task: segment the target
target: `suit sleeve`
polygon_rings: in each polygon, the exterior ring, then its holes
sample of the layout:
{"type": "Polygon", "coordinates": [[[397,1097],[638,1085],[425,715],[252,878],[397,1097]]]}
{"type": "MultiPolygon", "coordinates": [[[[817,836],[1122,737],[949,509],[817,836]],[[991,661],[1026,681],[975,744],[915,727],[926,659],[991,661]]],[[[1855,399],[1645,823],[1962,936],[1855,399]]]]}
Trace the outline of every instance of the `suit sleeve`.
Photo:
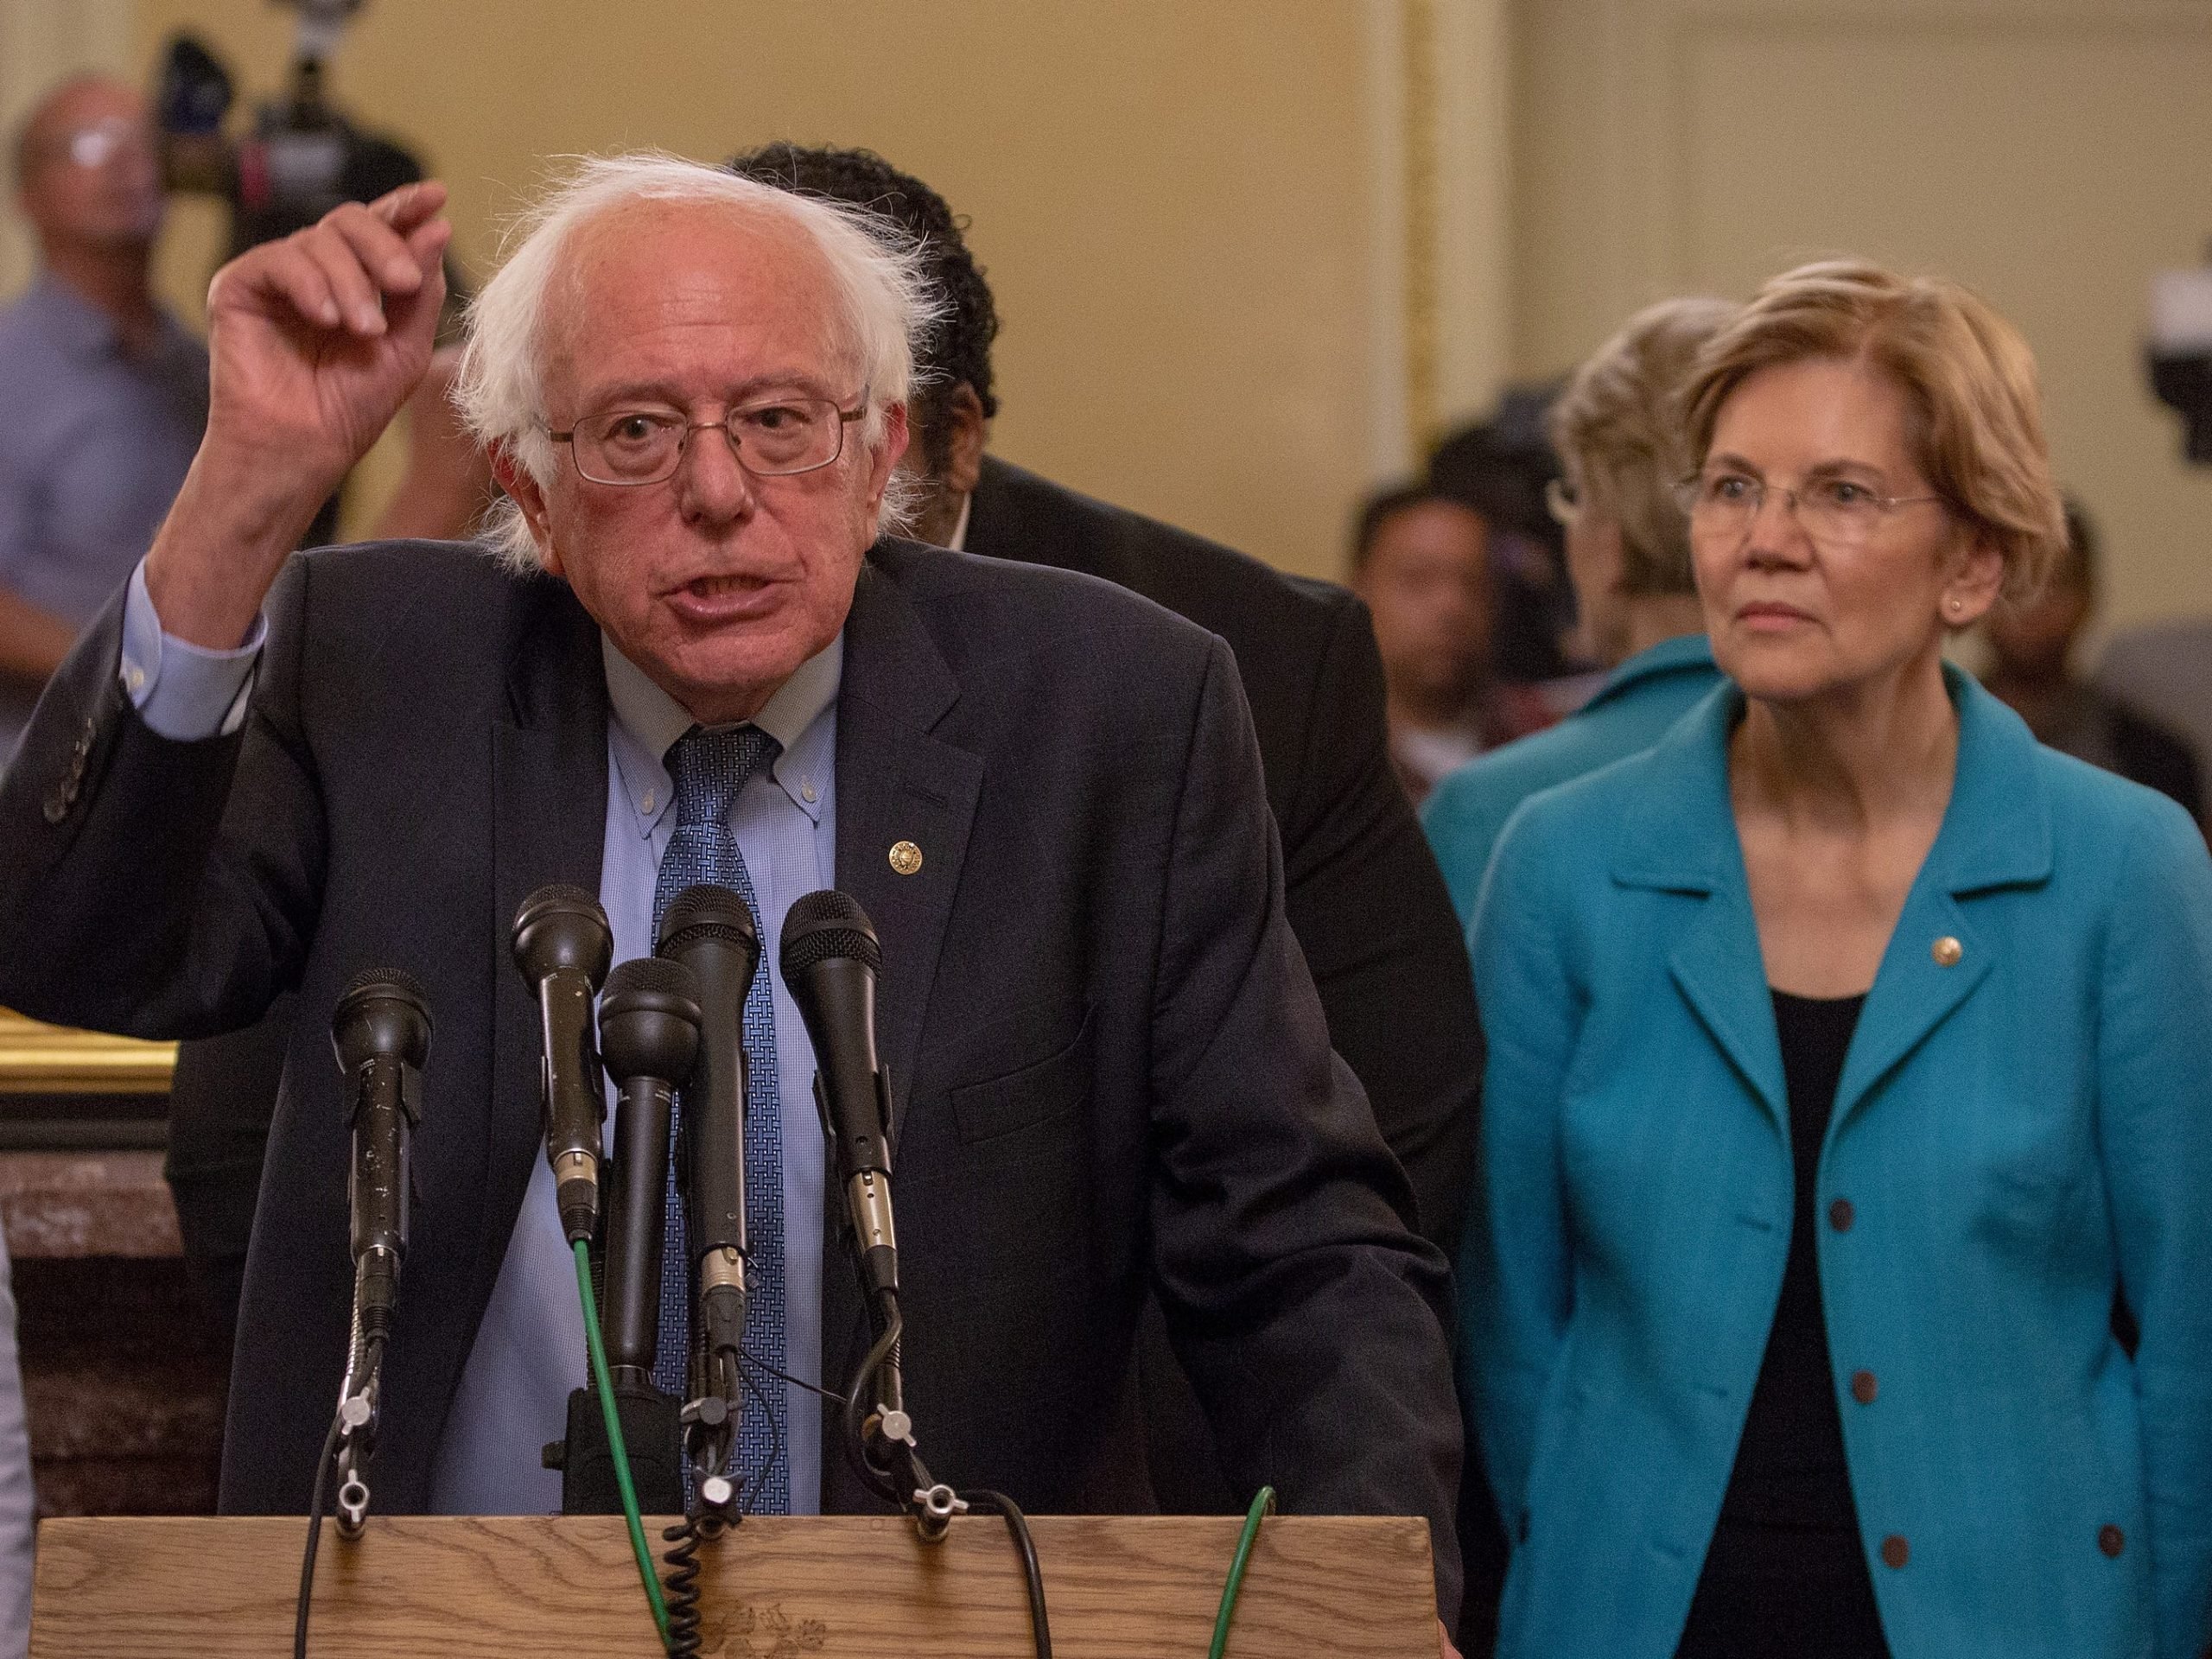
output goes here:
{"type": "Polygon", "coordinates": [[[1476,1193],[1459,1260],[1461,1386],[1509,1537],[1521,1536],[1540,1407],[1572,1310],[1572,1281],[1559,1143],[1560,1112],[1580,1014],[1542,844],[1526,807],[1510,820],[1478,903],[1471,944],[1488,1025],[1490,1047],[1476,1193]]]}
{"type": "Polygon", "coordinates": [[[2183,813],[2158,801],[2151,843],[2123,863],[2122,893],[2107,936],[2099,1034],[2099,1135],[2126,1298],[2141,1329],[2135,1365],[2160,1659],[2196,1659],[2212,1639],[2212,867],[2196,829],[2183,813]]]}
{"type": "Polygon", "coordinates": [[[249,1024],[296,973],[312,929],[323,856],[322,817],[313,768],[296,719],[308,567],[295,557],[269,595],[270,639],[245,721],[235,733],[189,742],[163,738],[146,726],[118,678],[126,590],[119,591],[49,684],[16,761],[0,781],[0,1000],[36,1017],[142,1037],[190,1037],[249,1024]]]}
{"type": "Polygon", "coordinates": [[[1214,640],[1200,689],[1165,879],[1152,1062],[1155,1171],[1152,1201],[1155,1284],[1172,1338],[1217,1433],[1229,1478],[1244,1497],[1270,1483],[1295,1512],[1423,1515],[1430,1519],[1443,1614],[1456,1618],[1459,1568],[1452,1522],[1460,1454],[1445,1331],[1448,1278],[1441,1255],[1405,1228],[1389,1198],[1402,1182],[1351,1073],[1335,1057],[1304,960],[1283,917],[1281,868],[1248,711],[1229,650],[1214,640]]]}
{"type": "Polygon", "coordinates": [[[1332,1044],[1364,1087],[1378,1127],[1414,1187],[1420,1230],[1448,1254],[1455,1248],[1471,1180],[1484,1049],[1465,945],[1434,859],[1388,760],[1382,671],[1363,605],[1346,595],[1315,682],[1300,789],[1283,834],[1287,912],[1322,999],[1332,1044]]]}

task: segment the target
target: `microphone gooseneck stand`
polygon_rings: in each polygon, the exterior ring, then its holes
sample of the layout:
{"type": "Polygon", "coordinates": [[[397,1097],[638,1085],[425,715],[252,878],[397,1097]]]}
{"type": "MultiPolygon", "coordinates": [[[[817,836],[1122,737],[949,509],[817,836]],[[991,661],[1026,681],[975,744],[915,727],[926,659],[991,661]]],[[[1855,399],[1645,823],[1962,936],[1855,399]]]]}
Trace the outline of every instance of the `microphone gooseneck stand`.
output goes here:
{"type": "MultiPolygon", "coordinates": [[[[692,1283],[686,1399],[681,1409],[683,1455],[690,1476],[683,1521],[664,1530],[668,1650],[676,1656],[696,1653],[700,1638],[699,1556],[702,1547],[741,1520],[747,1506],[729,1470],[748,1391],[759,1389],[744,1363],[742,1343],[749,1308],[751,1264],[744,1145],[750,1076],[743,1044],[744,1012],[761,951],[756,922],[741,894],[722,885],[701,882],[675,895],[661,918],[656,951],[670,967],[681,966],[695,980],[700,1020],[697,1054],[683,1092],[678,1185],[684,1210],[686,1262],[692,1283]]],[[[759,1408],[773,1433],[777,1419],[763,1397],[759,1408]]],[[[781,1454],[778,1440],[762,1473],[781,1454]]]]}
{"type": "Polygon", "coordinates": [[[348,1541],[361,1535],[372,1500],[367,1477],[378,1428],[382,1360],[392,1329],[401,1267],[407,1240],[410,1184],[409,1137],[420,1120],[420,1077],[432,1033],[426,995],[416,981],[395,970],[372,969],[358,976],[339,999],[332,1020],[333,1049],[348,1084],[351,1130],[350,1243],[356,1269],[346,1364],[336,1411],[316,1464],[296,1618],[295,1659],[305,1659],[313,1581],[326,1495],[334,1467],[341,1477],[337,1496],[339,1531],[348,1541]]]}
{"type": "MultiPolygon", "coordinates": [[[[599,1011],[600,1056],[618,1092],[614,1150],[610,1167],[602,1260],[605,1351],[637,1502],[644,1512],[669,1513],[683,1508],[678,1402],[653,1385],[652,1376],[657,1344],[674,1091],[690,1077],[698,1046],[700,1020],[696,982],[682,964],[643,957],[617,966],[607,977],[599,1011]]],[[[619,1514],[624,1507],[602,1404],[588,1385],[571,1393],[561,1459],[563,1514],[619,1514]]]]}
{"type": "Polygon", "coordinates": [[[976,1489],[965,1497],[930,1473],[921,1458],[904,1395],[899,1356],[903,1331],[891,1189],[891,1095],[887,1074],[877,1060],[874,998],[882,951],[872,925],[858,901],[834,888],[809,894],[794,902],[785,919],[779,959],[783,977],[803,1016],[817,1056],[816,1099],[847,1205],[844,1230],[875,1337],[845,1395],[843,1446],[850,1466],[867,1490],[910,1516],[924,1542],[942,1541],[955,1514],[973,1511],[1002,1516],[1021,1560],[1038,1659],[1051,1659],[1051,1640],[1040,1571],[1025,1516],[1011,1497],[976,1489]]]}
{"type": "Polygon", "coordinates": [[[695,1496],[730,1520],[734,1493],[726,1478],[745,1404],[742,1340],[748,1313],[752,1263],[748,1229],[745,1137],[750,1077],[743,1044],[744,1008],[759,967],[760,947],[756,923],[741,894],[725,886],[701,882],[675,895],[661,918],[657,945],[658,957],[687,969],[696,980],[701,1021],[697,1055],[683,1094],[679,1175],[684,1211],[687,1263],[694,1283],[683,1441],[695,1496]]]}

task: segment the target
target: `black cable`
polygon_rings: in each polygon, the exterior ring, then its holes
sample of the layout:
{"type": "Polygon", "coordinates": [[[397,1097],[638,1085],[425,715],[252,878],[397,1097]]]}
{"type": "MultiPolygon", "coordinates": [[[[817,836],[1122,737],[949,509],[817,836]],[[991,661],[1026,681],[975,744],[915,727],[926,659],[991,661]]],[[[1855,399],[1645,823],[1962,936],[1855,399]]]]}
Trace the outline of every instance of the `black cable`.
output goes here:
{"type": "Polygon", "coordinates": [[[698,1655],[702,1628],[699,1554],[702,1548],[721,1534],[727,1523],[719,1510],[698,1510],[694,1498],[695,1510],[682,1522],[664,1529],[663,1541],[675,1546],[662,1557],[669,1570],[663,1584],[668,1620],[664,1648],[671,1659],[693,1659],[698,1655]]]}
{"type": "Polygon", "coordinates": [[[868,1458],[864,1418],[870,1381],[898,1346],[903,1326],[901,1316],[893,1304],[882,1332],[860,1363],[846,1398],[844,1445],[849,1464],[863,1486],[899,1510],[906,1509],[906,1495],[900,1492],[889,1471],[879,1469],[868,1458]]]}
{"type": "Polygon", "coordinates": [[[768,1423],[771,1438],[769,1454],[753,1485],[746,1489],[741,1508],[742,1514],[752,1515],[760,1486],[766,1485],[769,1474],[785,1452],[782,1432],[766,1394],[749,1367],[740,1364],[739,1376],[768,1423]]]}
{"type": "Polygon", "coordinates": [[[769,1364],[748,1351],[741,1355],[745,1363],[776,1379],[843,1407],[848,1403],[848,1396],[810,1382],[769,1364]]]}
{"type": "Polygon", "coordinates": [[[320,1455],[314,1483],[296,1617],[294,1659],[306,1659],[311,1594],[329,1474],[334,1464],[341,1426],[341,1418],[335,1412],[320,1455]]]}
{"type": "Polygon", "coordinates": [[[980,1513],[997,1513],[1004,1518],[1021,1560],[1028,1599],[1036,1659],[1051,1659],[1052,1647],[1041,1571],[1025,1515],[1011,1497],[996,1491],[977,1490],[965,1495],[971,1510],[980,1513]]]}

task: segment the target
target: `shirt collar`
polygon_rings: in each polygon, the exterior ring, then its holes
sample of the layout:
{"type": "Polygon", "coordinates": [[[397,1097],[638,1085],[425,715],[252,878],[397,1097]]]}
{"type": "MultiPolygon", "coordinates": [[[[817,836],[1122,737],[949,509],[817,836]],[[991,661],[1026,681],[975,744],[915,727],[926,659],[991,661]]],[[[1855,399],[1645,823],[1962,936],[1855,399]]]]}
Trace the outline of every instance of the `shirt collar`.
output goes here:
{"type": "Polygon", "coordinates": [[[1708,638],[1701,632],[1673,637],[1648,647],[1619,663],[1586,707],[1591,707],[1621,695],[1637,683],[1659,676],[1691,669],[1716,671],[1708,638]]]}
{"type": "MultiPolygon", "coordinates": [[[[39,310],[46,333],[73,357],[90,360],[123,355],[120,329],[113,319],[50,271],[41,270],[25,296],[23,303],[39,310]]],[[[170,356],[183,336],[182,327],[164,308],[159,312],[159,334],[146,363],[158,363],[170,356]]]]}
{"type": "MultiPolygon", "coordinates": [[[[611,709],[610,741],[621,783],[641,834],[646,836],[673,804],[673,787],[664,758],[674,743],[697,723],[682,705],[619,650],[602,630],[601,651],[611,709]]],[[[842,633],[801,664],[748,722],[777,740],[780,751],[772,770],[776,781],[800,810],[817,821],[830,763],[824,715],[834,707],[842,682],[842,633]]]]}
{"type": "Polygon", "coordinates": [[[944,544],[950,550],[964,551],[965,538],[969,530],[972,508],[973,492],[963,495],[960,513],[950,534],[944,544]]]}

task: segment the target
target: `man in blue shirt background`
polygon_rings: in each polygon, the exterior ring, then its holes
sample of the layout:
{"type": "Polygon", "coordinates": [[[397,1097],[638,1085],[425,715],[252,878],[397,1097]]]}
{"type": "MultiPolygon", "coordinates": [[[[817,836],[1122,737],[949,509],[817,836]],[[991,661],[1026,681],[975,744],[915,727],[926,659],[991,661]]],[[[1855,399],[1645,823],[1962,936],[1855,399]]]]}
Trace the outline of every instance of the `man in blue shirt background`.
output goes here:
{"type": "Polygon", "coordinates": [[[206,423],[207,354],[151,294],[149,262],[164,211],[153,137],[141,96],[119,82],[86,76],[63,83],[38,105],[16,140],[14,158],[19,203],[39,238],[42,270],[29,290],[0,316],[0,763],[11,753],[44,682],[62,660],[79,631],[130,575],[179,489],[206,423]]]}

